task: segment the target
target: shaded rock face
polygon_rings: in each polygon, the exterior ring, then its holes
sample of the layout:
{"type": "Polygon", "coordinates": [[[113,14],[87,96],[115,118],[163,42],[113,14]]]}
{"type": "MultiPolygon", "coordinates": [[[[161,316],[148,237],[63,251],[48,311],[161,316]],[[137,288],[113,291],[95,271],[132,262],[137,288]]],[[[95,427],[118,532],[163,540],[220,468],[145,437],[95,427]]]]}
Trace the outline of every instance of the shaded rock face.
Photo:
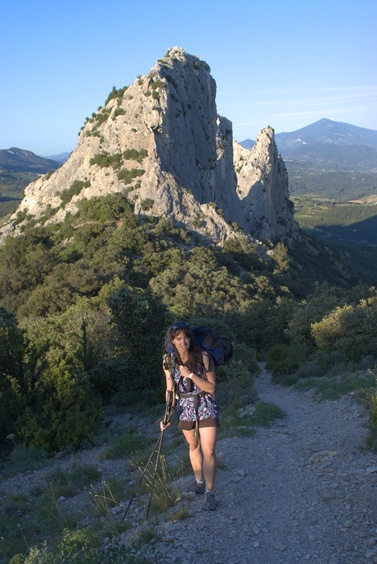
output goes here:
{"type": "Polygon", "coordinates": [[[281,240],[289,242],[299,236],[298,228],[293,216],[293,206],[289,200],[288,185],[288,175],[284,162],[278,153],[274,137],[274,130],[270,127],[266,127],[259,135],[254,146],[251,151],[245,149],[238,144],[234,142],[234,165],[237,173],[238,185],[237,191],[242,204],[244,216],[243,230],[260,239],[275,241],[281,240]]]}
{"type": "Polygon", "coordinates": [[[203,242],[221,244],[241,230],[254,239],[289,240],[297,236],[298,231],[288,199],[288,179],[284,164],[277,152],[273,131],[270,127],[262,131],[251,152],[233,142],[232,125],[226,118],[218,116],[216,106],[216,85],[207,63],[175,46],[146,75],[139,77],[132,85],[110,95],[107,103],[88,119],[79,136],[77,146],[68,159],[55,173],[40,178],[25,189],[25,195],[17,211],[2,231],[3,237],[10,233],[17,234],[15,219],[18,211],[38,219],[48,211],[48,222],[62,221],[68,212],[76,213],[78,201],[117,192],[124,193],[135,206],[135,213],[163,217],[188,228],[203,242]]]}

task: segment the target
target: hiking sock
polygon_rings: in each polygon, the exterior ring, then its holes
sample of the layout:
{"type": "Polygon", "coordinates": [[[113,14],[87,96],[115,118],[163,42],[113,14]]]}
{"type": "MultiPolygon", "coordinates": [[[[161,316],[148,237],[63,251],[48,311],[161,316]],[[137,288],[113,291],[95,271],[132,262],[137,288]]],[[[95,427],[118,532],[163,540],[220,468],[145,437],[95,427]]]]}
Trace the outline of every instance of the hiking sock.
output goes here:
{"type": "Polygon", "coordinates": [[[205,488],[205,482],[203,478],[198,480],[196,478],[195,480],[193,488],[195,493],[198,494],[204,494],[205,488]]]}

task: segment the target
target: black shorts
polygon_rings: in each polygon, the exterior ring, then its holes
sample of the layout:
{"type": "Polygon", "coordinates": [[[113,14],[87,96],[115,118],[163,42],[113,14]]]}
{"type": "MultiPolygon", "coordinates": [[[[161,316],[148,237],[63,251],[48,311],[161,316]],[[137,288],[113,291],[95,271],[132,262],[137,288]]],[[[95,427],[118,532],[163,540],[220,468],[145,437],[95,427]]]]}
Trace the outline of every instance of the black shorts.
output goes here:
{"type": "MultiPolygon", "coordinates": [[[[199,420],[199,430],[200,428],[209,427],[219,427],[219,419],[217,418],[209,418],[205,419],[199,420]]],[[[193,421],[179,420],[178,425],[178,429],[183,430],[191,430],[195,428],[196,421],[193,421]]]]}

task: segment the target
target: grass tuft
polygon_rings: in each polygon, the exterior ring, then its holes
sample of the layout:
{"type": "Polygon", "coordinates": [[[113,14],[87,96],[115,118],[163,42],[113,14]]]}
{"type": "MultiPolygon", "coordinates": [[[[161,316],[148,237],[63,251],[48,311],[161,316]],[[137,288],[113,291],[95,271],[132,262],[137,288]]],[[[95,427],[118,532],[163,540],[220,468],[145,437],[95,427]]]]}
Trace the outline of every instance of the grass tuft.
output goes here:
{"type": "Polygon", "coordinates": [[[134,428],[129,428],[120,435],[116,436],[113,440],[111,445],[105,450],[101,457],[101,460],[119,458],[131,455],[144,449],[151,443],[144,435],[138,434],[134,428]]]}

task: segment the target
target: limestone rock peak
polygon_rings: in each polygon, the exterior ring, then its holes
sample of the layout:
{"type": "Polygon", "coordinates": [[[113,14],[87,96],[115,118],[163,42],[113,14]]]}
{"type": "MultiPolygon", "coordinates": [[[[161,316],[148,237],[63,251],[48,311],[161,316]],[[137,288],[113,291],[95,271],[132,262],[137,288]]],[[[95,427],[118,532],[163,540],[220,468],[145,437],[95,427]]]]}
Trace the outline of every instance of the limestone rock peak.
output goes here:
{"type": "Polygon", "coordinates": [[[148,74],[137,78],[132,85],[111,92],[106,103],[88,118],[79,135],[77,146],[65,163],[51,175],[45,175],[27,187],[21,204],[6,226],[2,228],[3,238],[9,234],[18,234],[19,218],[25,216],[49,222],[63,221],[68,212],[75,213],[79,199],[88,199],[116,192],[124,194],[134,205],[135,213],[167,218],[178,225],[186,226],[202,240],[220,244],[228,237],[233,236],[241,229],[245,234],[256,239],[288,240],[297,235],[297,229],[288,197],[288,179],[284,164],[277,152],[271,127],[262,131],[252,151],[247,151],[234,142],[231,122],[216,113],[216,85],[207,63],[177,47],[173,47],[152,68],[148,74]]]}

